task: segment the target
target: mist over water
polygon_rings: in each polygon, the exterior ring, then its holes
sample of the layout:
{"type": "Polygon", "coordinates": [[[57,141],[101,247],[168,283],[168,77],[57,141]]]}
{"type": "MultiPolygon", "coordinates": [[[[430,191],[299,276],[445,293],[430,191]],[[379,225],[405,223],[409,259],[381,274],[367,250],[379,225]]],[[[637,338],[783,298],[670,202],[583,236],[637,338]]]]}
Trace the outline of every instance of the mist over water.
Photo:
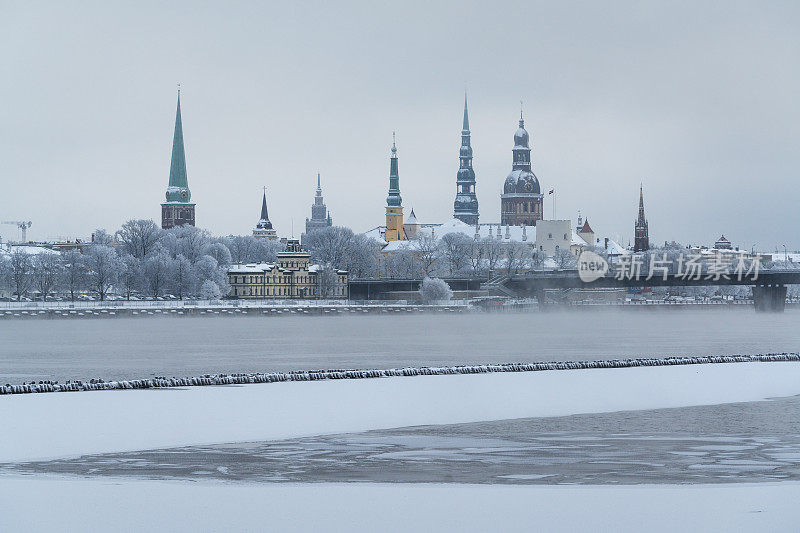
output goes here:
{"type": "Polygon", "coordinates": [[[697,355],[796,351],[800,345],[800,311],[793,310],[780,314],[757,314],[751,309],[716,309],[693,311],[647,309],[495,314],[426,314],[414,315],[237,317],[175,317],[62,320],[12,320],[0,322],[0,382],[16,383],[36,379],[130,379],[155,375],[182,376],[210,373],[258,372],[342,368],[386,368],[404,366],[471,364],[499,362],[602,359],[646,356],[697,355]]]}

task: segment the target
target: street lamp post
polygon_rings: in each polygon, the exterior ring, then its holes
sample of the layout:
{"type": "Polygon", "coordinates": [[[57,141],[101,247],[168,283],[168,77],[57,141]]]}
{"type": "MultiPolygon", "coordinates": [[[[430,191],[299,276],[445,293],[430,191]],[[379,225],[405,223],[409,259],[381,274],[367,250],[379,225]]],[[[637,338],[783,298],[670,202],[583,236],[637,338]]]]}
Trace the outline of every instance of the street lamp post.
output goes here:
{"type": "Polygon", "coordinates": [[[785,261],[788,261],[788,256],[787,247],[784,243],[783,245],[785,254],[785,261]]]}

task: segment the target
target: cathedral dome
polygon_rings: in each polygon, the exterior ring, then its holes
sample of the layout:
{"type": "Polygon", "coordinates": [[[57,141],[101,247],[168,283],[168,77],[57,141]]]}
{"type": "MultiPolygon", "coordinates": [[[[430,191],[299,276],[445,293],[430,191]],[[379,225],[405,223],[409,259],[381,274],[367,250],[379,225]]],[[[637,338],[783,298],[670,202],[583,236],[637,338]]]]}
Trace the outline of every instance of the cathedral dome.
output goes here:
{"type": "Polygon", "coordinates": [[[519,169],[511,172],[506,179],[504,189],[504,194],[540,194],[540,185],[537,177],[531,171],[524,169],[519,169]]]}

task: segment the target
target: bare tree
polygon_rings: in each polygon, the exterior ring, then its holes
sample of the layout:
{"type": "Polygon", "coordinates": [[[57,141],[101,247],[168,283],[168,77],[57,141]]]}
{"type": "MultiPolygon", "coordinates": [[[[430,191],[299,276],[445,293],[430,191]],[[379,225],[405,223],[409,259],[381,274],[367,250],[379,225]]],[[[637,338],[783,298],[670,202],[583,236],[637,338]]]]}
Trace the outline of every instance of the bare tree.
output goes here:
{"type": "Polygon", "coordinates": [[[172,267],[172,276],[171,283],[173,290],[181,300],[186,296],[193,293],[197,284],[197,278],[191,262],[180,253],[173,262],[172,267]]]}
{"type": "Polygon", "coordinates": [[[433,232],[421,231],[416,235],[412,241],[412,252],[415,256],[417,266],[419,270],[424,276],[428,276],[436,271],[440,258],[439,242],[433,232]]]}
{"type": "Polygon", "coordinates": [[[33,282],[33,266],[31,257],[27,252],[17,247],[11,254],[8,263],[8,275],[11,287],[17,296],[18,302],[28,292],[33,282]]]}
{"type": "Polygon", "coordinates": [[[37,290],[39,291],[42,301],[45,301],[50,294],[56,290],[60,279],[62,265],[58,254],[50,253],[40,253],[33,257],[32,262],[34,283],[37,290]]]}
{"type": "Polygon", "coordinates": [[[332,226],[311,232],[306,235],[304,244],[309,251],[312,262],[323,265],[324,264],[330,265],[336,268],[347,268],[347,261],[350,255],[353,243],[354,235],[352,231],[348,228],[337,226],[332,226]]]}
{"type": "Polygon", "coordinates": [[[324,299],[329,298],[335,294],[335,290],[338,283],[338,277],[337,270],[330,265],[322,265],[318,270],[316,275],[317,279],[318,297],[324,299]]]}
{"type": "Polygon", "coordinates": [[[123,244],[126,252],[137,259],[142,260],[154,251],[156,243],[159,241],[163,231],[154,221],[141,219],[139,220],[130,220],[123,224],[121,228],[117,233],[118,237],[123,244]]]}
{"type": "Polygon", "coordinates": [[[481,248],[484,261],[490,275],[498,266],[503,256],[503,244],[492,236],[486,236],[481,241],[481,248]]]}
{"type": "Polygon", "coordinates": [[[358,279],[370,278],[378,275],[381,258],[380,250],[381,246],[375,239],[368,238],[363,235],[354,235],[350,245],[350,252],[345,261],[345,266],[351,276],[358,279]]]}
{"type": "Polygon", "coordinates": [[[545,253],[541,251],[534,247],[532,251],[530,261],[531,259],[531,267],[533,270],[537,270],[541,269],[547,257],[545,253]]]}
{"type": "Polygon", "coordinates": [[[96,245],[106,246],[110,246],[116,243],[116,239],[115,235],[109,234],[106,230],[101,228],[102,229],[96,229],[92,236],[92,243],[96,245]]]}
{"type": "Polygon", "coordinates": [[[473,238],[470,243],[468,253],[469,266],[470,266],[473,276],[476,276],[482,268],[484,263],[483,248],[481,240],[477,238],[473,238]]]}
{"type": "Polygon", "coordinates": [[[146,259],[143,266],[144,279],[144,283],[150,295],[154,298],[158,298],[166,287],[169,281],[172,260],[167,253],[163,251],[150,256],[146,259]]]}
{"type": "Polygon", "coordinates": [[[62,266],[61,270],[62,280],[61,284],[64,289],[69,292],[71,301],[75,301],[75,293],[86,288],[88,275],[87,267],[85,261],[85,257],[79,251],[73,250],[62,254],[60,258],[62,266]]]}
{"type": "Polygon", "coordinates": [[[119,285],[122,290],[125,297],[129,300],[135,291],[141,286],[142,280],[142,262],[137,258],[131,255],[125,255],[120,261],[119,285]]]}
{"type": "Polygon", "coordinates": [[[470,254],[472,250],[473,239],[461,233],[448,233],[442,237],[439,244],[442,255],[448,265],[451,275],[455,275],[465,269],[469,264],[470,254]]]}
{"type": "Polygon", "coordinates": [[[89,279],[91,287],[97,294],[101,301],[104,300],[110,287],[115,283],[120,269],[119,259],[116,253],[111,247],[102,245],[95,245],[90,248],[89,252],[86,256],[86,262],[89,272],[89,279]]]}
{"type": "Polygon", "coordinates": [[[569,269],[577,267],[577,260],[575,256],[567,249],[557,249],[553,256],[553,260],[556,265],[558,269],[569,269]]]}
{"type": "Polygon", "coordinates": [[[504,245],[505,251],[505,263],[507,276],[518,270],[524,269],[527,263],[528,255],[527,246],[519,242],[512,241],[504,245]]]}

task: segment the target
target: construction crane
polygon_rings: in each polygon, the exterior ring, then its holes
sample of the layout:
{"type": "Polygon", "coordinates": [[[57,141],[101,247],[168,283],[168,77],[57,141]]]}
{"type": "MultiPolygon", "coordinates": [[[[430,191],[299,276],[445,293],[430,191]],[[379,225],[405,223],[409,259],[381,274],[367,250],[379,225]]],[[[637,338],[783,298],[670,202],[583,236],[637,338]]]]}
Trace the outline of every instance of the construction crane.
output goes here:
{"type": "Polygon", "coordinates": [[[22,235],[22,243],[27,242],[27,229],[32,226],[32,221],[3,221],[2,224],[16,225],[21,231],[22,235]]]}

